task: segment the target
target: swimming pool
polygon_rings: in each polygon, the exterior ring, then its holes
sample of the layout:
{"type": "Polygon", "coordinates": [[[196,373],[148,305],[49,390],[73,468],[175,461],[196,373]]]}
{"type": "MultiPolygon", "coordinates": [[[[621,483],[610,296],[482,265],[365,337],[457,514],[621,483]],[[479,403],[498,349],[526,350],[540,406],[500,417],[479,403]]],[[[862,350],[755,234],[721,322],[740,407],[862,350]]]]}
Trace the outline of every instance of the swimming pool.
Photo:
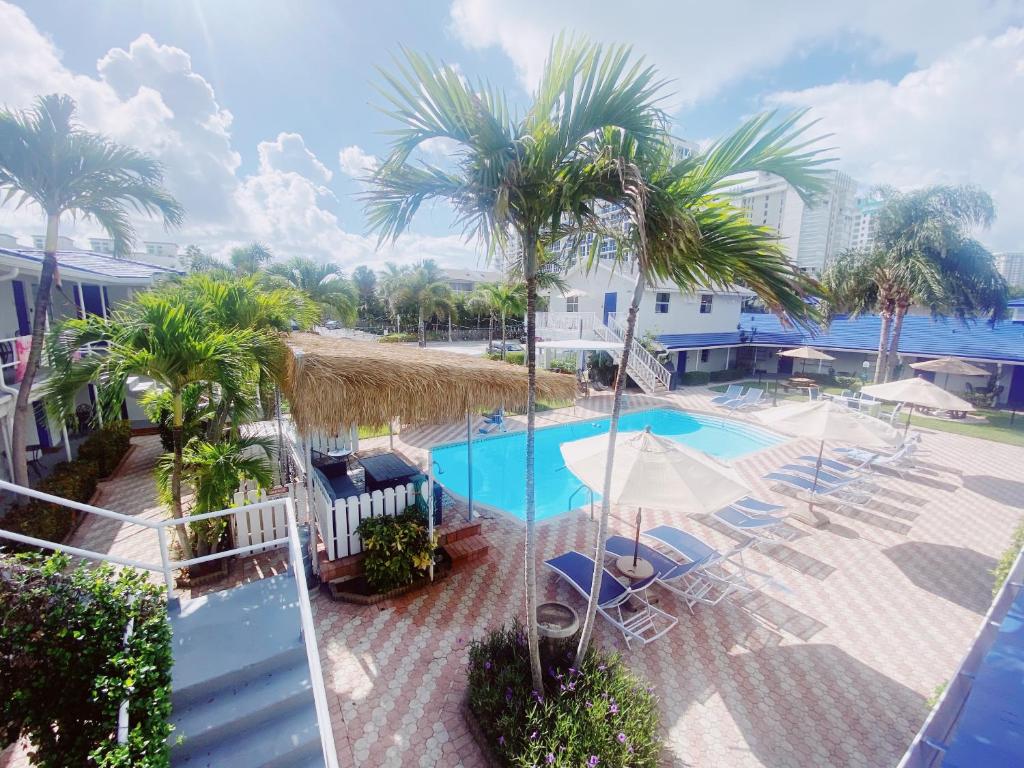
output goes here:
{"type": "MultiPolygon", "coordinates": [[[[721,459],[733,459],[778,443],[782,439],[762,429],[731,420],[667,409],[654,409],[621,415],[619,432],[640,430],[649,425],[653,432],[721,459]]],[[[536,481],[536,518],[543,519],[580,507],[589,502],[589,492],[581,491],[572,496],[582,483],[565,466],[559,449],[562,444],[608,432],[610,419],[606,418],[576,422],[538,429],[536,433],[535,473],[536,481]]],[[[525,515],[525,431],[473,440],[473,501],[499,509],[522,519],[525,515]]],[[[468,496],[467,450],[465,441],[434,448],[431,456],[437,464],[435,479],[453,493],[463,497],[468,496]]]]}

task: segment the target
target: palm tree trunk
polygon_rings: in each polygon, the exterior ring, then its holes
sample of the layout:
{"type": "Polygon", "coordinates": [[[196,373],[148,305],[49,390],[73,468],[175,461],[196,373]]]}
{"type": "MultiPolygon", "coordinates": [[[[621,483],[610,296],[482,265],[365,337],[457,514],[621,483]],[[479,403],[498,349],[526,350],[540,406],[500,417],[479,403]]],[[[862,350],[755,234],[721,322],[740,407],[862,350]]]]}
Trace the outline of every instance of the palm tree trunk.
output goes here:
{"type": "Polygon", "coordinates": [[[57,268],[56,252],[58,239],[59,215],[48,215],[44,254],[34,307],[31,348],[22,379],[20,383],[13,416],[12,435],[12,459],[15,484],[29,486],[26,450],[26,437],[31,390],[39,365],[43,348],[47,314],[49,310],[52,286],[57,268]]]}
{"type": "MultiPolygon", "coordinates": [[[[171,483],[171,507],[172,517],[178,520],[183,518],[181,495],[183,436],[183,407],[181,393],[176,391],[173,395],[173,418],[172,427],[173,449],[173,457],[171,483]]],[[[174,527],[185,559],[191,559],[193,555],[186,525],[175,525],[174,527]]]]}
{"type": "Polygon", "coordinates": [[[883,304],[880,314],[881,322],[881,326],[879,339],[878,354],[874,378],[874,383],[883,383],[883,372],[886,371],[888,364],[888,347],[892,318],[892,314],[891,310],[887,305],[883,304]]]}
{"type": "Polygon", "coordinates": [[[488,351],[490,352],[492,349],[494,337],[494,330],[493,326],[494,316],[492,310],[489,314],[488,343],[488,351]]]}
{"type": "MultiPolygon", "coordinates": [[[[634,336],[638,310],[644,291],[644,281],[642,271],[637,270],[633,294],[628,314],[623,340],[624,347],[620,360],[620,375],[616,378],[613,400],[613,406],[609,427],[609,442],[602,491],[601,513],[598,526],[596,547],[594,562],[600,565],[605,559],[608,522],[610,515],[610,505],[611,487],[618,425],[621,413],[625,381],[631,346],[634,336]]],[[[601,586],[601,582],[596,573],[592,583],[587,608],[576,656],[579,664],[585,656],[591,639],[595,621],[601,586]]]]}
{"type": "Polygon", "coordinates": [[[506,343],[506,316],[503,311],[501,314],[501,359],[506,360],[506,351],[505,347],[506,343]]]}
{"type": "Polygon", "coordinates": [[[527,344],[526,359],[528,371],[528,390],[526,444],[525,508],[526,528],[525,557],[525,572],[527,607],[527,631],[533,689],[540,694],[543,690],[542,672],[539,649],[539,636],[537,618],[536,538],[534,461],[535,455],[536,389],[536,295],[537,284],[536,271],[536,237],[526,237],[524,241],[524,272],[527,288],[527,344]]]}
{"type": "Polygon", "coordinates": [[[426,346],[425,331],[425,324],[422,307],[420,307],[418,315],[418,337],[419,345],[421,348],[426,346]]]}
{"type": "Polygon", "coordinates": [[[887,359],[887,367],[883,381],[884,382],[889,380],[891,374],[894,373],[896,364],[898,360],[898,347],[904,319],[909,309],[909,302],[899,301],[897,305],[891,333],[887,359]]]}

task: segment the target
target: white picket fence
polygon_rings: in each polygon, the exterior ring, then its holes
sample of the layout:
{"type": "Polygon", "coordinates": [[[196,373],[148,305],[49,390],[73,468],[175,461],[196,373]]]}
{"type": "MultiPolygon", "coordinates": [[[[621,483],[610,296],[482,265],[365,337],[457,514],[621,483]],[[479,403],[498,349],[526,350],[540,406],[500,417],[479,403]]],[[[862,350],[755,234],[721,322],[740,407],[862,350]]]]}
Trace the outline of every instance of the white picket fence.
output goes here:
{"type": "MultiPolygon", "coordinates": [[[[295,483],[288,485],[286,492],[269,497],[266,491],[247,488],[244,484],[234,496],[234,505],[239,507],[267,501],[277,501],[281,503],[257,509],[243,509],[230,518],[235,547],[255,546],[263,542],[278,540],[288,537],[286,511],[287,499],[291,500],[294,510],[296,506],[295,483]]],[[[254,553],[264,552],[276,547],[270,546],[254,550],[254,553]]],[[[279,547],[288,546],[280,543],[279,547]]]]}
{"type": "Polygon", "coordinates": [[[407,507],[416,503],[416,494],[420,493],[427,499],[427,482],[423,481],[418,487],[412,482],[402,485],[333,501],[327,493],[317,475],[313,472],[312,479],[313,508],[317,526],[325,546],[327,559],[332,560],[359,553],[363,549],[360,535],[356,531],[361,521],[370,517],[391,516],[403,512],[407,507]]]}

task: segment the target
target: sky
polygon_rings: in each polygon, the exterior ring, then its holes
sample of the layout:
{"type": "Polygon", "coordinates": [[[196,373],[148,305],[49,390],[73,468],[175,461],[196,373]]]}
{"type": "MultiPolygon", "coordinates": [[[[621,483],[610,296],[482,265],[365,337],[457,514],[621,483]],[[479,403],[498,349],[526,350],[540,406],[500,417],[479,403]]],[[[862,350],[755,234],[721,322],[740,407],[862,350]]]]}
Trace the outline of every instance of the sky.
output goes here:
{"type": "MultiPolygon", "coordinates": [[[[215,255],[252,240],[268,244],[278,256],[305,255],[351,267],[434,258],[446,266],[480,266],[483,254],[464,236],[444,204],[423,210],[408,234],[381,247],[366,225],[360,198],[365,174],[387,150],[390,122],[377,88],[403,47],[427,54],[506,90],[513,104],[527,105],[552,37],[564,30],[604,42],[629,44],[669,81],[664,100],[676,136],[700,142],[714,140],[761,110],[807,108],[837,159],[837,166],[866,186],[885,183],[903,189],[934,183],[972,183],[987,189],[995,199],[999,218],[980,238],[994,251],[1024,249],[1024,3],[1020,0],[862,0],[856,3],[744,0],[730,4],[668,0],[647,0],[643,13],[624,12],[621,2],[458,0],[343,2],[336,0],[89,0],[42,0],[12,4],[0,2],[0,106],[21,110],[43,93],[67,92],[77,100],[82,125],[151,153],[165,165],[167,187],[187,208],[182,229],[167,232],[157,223],[139,219],[136,227],[145,239],[197,244],[215,255]]],[[[0,230],[27,242],[44,228],[39,210],[0,206],[0,230]]],[[[100,231],[91,223],[66,221],[62,229],[83,245],[100,231]]],[[[421,150],[422,160],[443,163],[451,148],[437,141],[421,150]]]]}

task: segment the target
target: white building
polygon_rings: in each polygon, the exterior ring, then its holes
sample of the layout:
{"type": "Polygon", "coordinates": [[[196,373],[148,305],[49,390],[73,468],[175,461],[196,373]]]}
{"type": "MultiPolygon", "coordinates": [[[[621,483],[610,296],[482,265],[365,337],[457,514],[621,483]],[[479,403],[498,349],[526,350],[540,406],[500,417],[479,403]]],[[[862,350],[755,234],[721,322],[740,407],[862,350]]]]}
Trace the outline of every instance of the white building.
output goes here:
{"type": "Polygon", "coordinates": [[[1006,252],[994,254],[994,259],[996,268],[1004,278],[1009,286],[1014,287],[1020,287],[1024,286],[1024,251],[1018,251],[1016,252],[1006,252]]]}
{"type": "MultiPolygon", "coordinates": [[[[174,269],[180,268],[179,247],[177,243],[150,241],[144,241],[141,249],[133,253],[133,258],[141,259],[153,264],[174,269]]],[[[96,253],[108,255],[114,255],[114,243],[111,238],[95,237],[89,238],[90,250],[96,253]]]]}
{"type": "Polygon", "coordinates": [[[453,293],[464,294],[472,293],[481,283],[497,282],[503,279],[503,274],[497,271],[451,268],[445,268],[441,270],[450,289],[453,293]]]}

